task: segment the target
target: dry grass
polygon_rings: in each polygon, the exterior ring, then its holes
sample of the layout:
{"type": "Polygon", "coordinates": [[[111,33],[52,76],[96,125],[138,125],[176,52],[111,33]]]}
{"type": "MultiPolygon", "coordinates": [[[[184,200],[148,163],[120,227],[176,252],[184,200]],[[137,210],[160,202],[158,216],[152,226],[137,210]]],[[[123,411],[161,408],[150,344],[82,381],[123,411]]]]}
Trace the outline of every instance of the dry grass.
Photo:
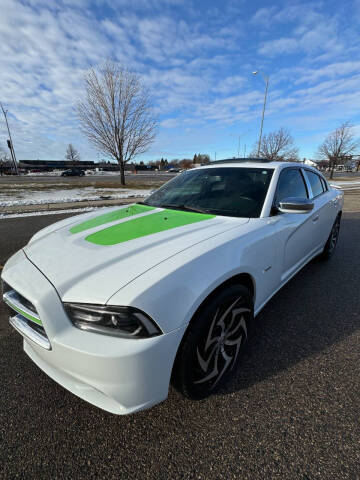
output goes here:
{"type": "Polygon", "coordinates": [[[41,190],[57,190],[80,189],[90,187],[97,189],[150,189],[154,189],[159,187],[167,180],[147,180],[145,183],[143,179],[136,180],[132,179],[127,182],[125,186],[121,186],[119,180],[113,180],[107,181],[96,179],[74,180],[63,179],[56,181],[49,180],[48,182],[31,182],[11,183],[1,182],[0,189],[1,192],[5,192],[10,190],[14,192],[21,190],[31,191],[34,190],[38,191],[41,190]]]}

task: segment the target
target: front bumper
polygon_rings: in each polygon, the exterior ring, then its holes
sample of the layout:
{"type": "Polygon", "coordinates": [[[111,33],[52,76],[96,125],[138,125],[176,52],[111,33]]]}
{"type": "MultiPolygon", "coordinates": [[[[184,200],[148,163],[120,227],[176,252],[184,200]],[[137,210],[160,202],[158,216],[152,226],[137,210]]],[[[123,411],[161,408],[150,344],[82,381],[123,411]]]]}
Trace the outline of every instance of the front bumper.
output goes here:
{"type": "Polygon", "coordinates": [[[80,330],[72,325],[65,312],[61,301],[55,289],[42,273],[29,261],[21,250],[6,263],[2,275],[2,279],[26,298],[33,303],[40,317],[52,350],[47,350],[28,338],[24,337],[24,350],[41,369],[62,386],[81,398],[103,409],[116,414],[128,414],[151,406],[162,401],[167,397],[173,362],[186,326],[169,333],[147,339],[125,339],[107,336],[80,330]]]}

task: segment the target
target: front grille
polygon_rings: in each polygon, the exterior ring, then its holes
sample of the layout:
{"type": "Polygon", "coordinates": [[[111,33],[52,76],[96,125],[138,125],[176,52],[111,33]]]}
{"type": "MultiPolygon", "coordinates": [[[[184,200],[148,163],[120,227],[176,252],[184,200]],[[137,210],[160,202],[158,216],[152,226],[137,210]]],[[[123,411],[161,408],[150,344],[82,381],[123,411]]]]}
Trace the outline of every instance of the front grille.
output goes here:
{"type": "Polygon", "coordinates": [[[15,328],[24,336],[28,337],[36,343],[47,349],[50,349],[50,343],[38,313],[34,305],[27,299],[18,292],[10,287],[9,285],[4,282],[2,283],[3,299],[11,314],[16,311],[15,317],[10,317],[10,322],[14,328],[15,328]]]}
{"type": "Polygon", "coordinates": [[[29,310],[37,316],[38,316],[36,309],[32,303],[18,292],[17,292],[10,287],[6,282],[2,281],[2,295],[4,296],[5,293],[12,291],[16,294],[16,297],[19,303],[29,310]]]}
{"type": "Polygon", "coordinates": [[[20,294],[17,292],[16,291],[18,299],[21,304],[31,311],[37,315],[38,315],[36,309],[32,303],[20,294]]]}
{"type": "Polygon", "coordinates": [[[11,290],[11,288],[5,281],[1,280],[1,295],[3,296],[7,291],[11,290]]]}

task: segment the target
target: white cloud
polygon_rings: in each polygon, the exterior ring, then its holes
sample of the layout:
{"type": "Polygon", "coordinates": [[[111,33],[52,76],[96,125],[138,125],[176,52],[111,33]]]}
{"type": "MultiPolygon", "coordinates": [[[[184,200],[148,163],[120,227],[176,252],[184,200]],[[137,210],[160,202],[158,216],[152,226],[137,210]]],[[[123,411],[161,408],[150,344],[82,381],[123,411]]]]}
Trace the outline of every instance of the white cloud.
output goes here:
{"type": "Polygon", "coordinates": [[[277,10],[277,7],[273,6],[271,7],[265,7],[261,8],[258,10],[256,12],[253,16],[250,21],[252,24],[264,26],[270,26],[273,20],[274,15],[277,10]]]}
{"type": "MultiPolygon", "coordinates": [[[[155,149],[162,151],[160,141],[170,148],[176,140],[183,146],[185,137],[194,143],[197,139],[185,130],[199,128],[197,138],[202,138],[201,131],[209,132],[208,125],[216,124],[210,135],[214,136],[221,126],[228,128],[260,119],[263,97],[263,84],[255,81],[250,72],[259,66],[271,76],[266,126],[281,118],[291,118],[300,125],[302,116],[307,119],[311,110],[321,109],[320,116],[352,116],[359,107],[360,59],[357,47],[360,35],[355,28],[339,22],[339,16],[319,3],[292,3],[284,7],[276,6],[261,8],[248,20],[244,14],[246,2],[226,1],[221,5],[210,3],[206,9],[189,0],[141,0],[134,2],[127,0],[95,0],[97,11],[89,0],[3,0],[0,21],[0,57],[4,67],[0,71],[0,99],[10,111],[9,117],[19,158],[61,158],[68,142],[74,143],[85,157],[97,157],[80,134],[73,106],[83,91],[83,75],[90,65],[102,63],[108,56],[140,74],[143,80],[154,92],[156,109],[166,133],[172,130],[170,138],[160,133],[155,149]],[[176,137],[174,130],[182,130],[176,137]]],[[[0,122],[0,143],[4,144],[8,134],[0,122]]]]}

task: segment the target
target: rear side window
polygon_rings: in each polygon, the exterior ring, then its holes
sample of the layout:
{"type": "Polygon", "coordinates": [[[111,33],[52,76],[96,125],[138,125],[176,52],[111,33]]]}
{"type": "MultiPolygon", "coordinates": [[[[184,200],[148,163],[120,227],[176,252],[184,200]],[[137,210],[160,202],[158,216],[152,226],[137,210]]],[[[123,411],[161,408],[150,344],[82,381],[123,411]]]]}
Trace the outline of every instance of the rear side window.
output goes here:
{"type": "Polygon", "coordinates": [[[278,186],[275,198],[275,205],[278,206],[280,202],[289,197],[298,198],[308,198],[307,192],[304,180],[300,170],[296,169],[285,169],[281,174],[278,182],[278,186]]]}
{"type": "Polygon", "coordinates": [[[313,172],[309,172],[307,169],[306,174],[310,183],[313,194],[313,198],[318,196],[324,192],[323,185],[320,176],[313,172]]]}
{"type": "Polygon", "coordinates": [[[324,192],[326,192],[328,190],[326,182],[322,177],[320,177],[322,184],[324,192]]]}

